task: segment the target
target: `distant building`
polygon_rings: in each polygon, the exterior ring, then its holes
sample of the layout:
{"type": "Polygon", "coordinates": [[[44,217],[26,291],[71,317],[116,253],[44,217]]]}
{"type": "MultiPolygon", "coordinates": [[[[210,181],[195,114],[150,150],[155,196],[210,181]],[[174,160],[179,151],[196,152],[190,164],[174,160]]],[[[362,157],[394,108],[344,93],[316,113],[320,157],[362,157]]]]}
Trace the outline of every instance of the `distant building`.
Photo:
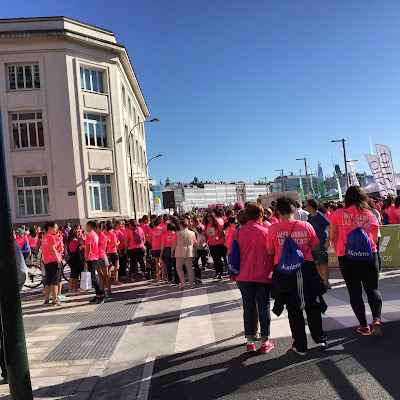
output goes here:
{"type": "Polygon", "coordinates": [[[84,224],[88,219],[110,219],[114,217],[137,218],[150,210],[147,169],[146,143],[143,123],[150,114],[125,47],[117,42],[112,32],[65,17],[0,19],[0,73],[2,77],[0,88],[0,101],[12,219],[14,224],[40,224],[47,220],[54,220],[61,224],[67,222],[84,224]]]}

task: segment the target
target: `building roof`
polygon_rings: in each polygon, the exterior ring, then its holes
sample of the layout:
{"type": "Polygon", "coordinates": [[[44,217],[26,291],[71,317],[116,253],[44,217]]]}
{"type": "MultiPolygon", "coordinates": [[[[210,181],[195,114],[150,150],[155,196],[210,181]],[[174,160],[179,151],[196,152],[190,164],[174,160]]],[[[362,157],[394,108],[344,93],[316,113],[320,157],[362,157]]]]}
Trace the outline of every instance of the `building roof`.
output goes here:
{"type": "Polygon", "coordinates": [[[125,46],[118,43],[114,35],[111,31],[63,16],[57,17],[46,17],[24,18],[0,19],[0,39],[20,39],[25,40],[32,37],[62,37],[83,42],[87,45],[99,46],[107,48],[117,53],[123,66],[139,104],[145,117],[150,115],[148,108],[131,62],[125,46]]]}

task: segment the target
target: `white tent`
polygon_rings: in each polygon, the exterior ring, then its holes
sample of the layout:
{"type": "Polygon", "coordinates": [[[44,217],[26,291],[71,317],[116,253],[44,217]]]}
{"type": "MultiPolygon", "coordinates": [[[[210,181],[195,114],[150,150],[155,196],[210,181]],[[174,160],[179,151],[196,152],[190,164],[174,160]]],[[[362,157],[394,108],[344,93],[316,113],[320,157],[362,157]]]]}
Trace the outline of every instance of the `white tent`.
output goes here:
{"type": "MultiPolygon", "coordinates": [[[[375,193],[379,192],[378,187],[374,180],[372,180],[367,186],[363,187],[364,191],[368,194],[375,193]]],[[[400,174],[395,174],[396,186],[397,191],[400,191],[400,174]]]]}

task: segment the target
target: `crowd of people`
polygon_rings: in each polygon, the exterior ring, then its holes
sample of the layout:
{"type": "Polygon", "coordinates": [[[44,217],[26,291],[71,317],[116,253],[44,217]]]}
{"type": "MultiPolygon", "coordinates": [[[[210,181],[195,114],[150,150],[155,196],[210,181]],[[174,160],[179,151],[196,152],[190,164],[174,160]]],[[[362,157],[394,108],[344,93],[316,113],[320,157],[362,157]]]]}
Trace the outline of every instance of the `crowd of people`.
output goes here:
{"type": "MultiPolygon", "coordinates": [[[[55,222],[48,222],[42,227],[21,227],[15,231],[15,242],[19,247],[28,265],[35,260],[42,265],[45,304],[62,305],[61,265],[65,261],[70,267],[69,292],[81,291],[79,280],[83,271],[89,272],[96,293],[91,302],[100,303],[111,297],[112,287],[125,283],[146,280],[177,286],[182,290],[202,283],[202,271],[211,265],[207,262],[212,258],[216,280],[222,280],[228,265],[228,258],[234,245],[240,246],[240,273],[229,277],[239,286],[243,299],[245,334],[248,352],[256,351],[255,341],[261,338],[261,352],[267,353],[275,346],[270,339],[270,301],[274,298],[273,312],[279,316],[286,306],[293,338],[293,351],[301,355],[308,353],[303,310],[305,311],[312,338],[322,348],[327,348],[327,337],[323,330],[321,314],[327,307],[322,297],[331,286],[329,282],[328,249],[332,246],[338,257],[339,265],[349,293],[351,306],[359,322],[357,331],[363,335],[382,335],[381,316],[382,300],[378,283],[381,264],[379,253],[380,225],[386,223],[398,224],[400,216],[400,198],[369,199],[362,188],[353,186],[347,190],[344,202],[329,202],[320,204],[313,198],[303,204],[288,197],[282,197],[265,209],[259,203],[237,204],[231,209],[214,209],[202,214],[192,212],[179,215],[145,215],[139,220],[88,221],[84,229],[81,225],[59,227],[55,222]],[[355,228],[361,228],[370,244],[370,256],[367,260],[354,258],[347,251],[348,237],[355,228]],[[285,275],[280,268],[288,252],[284,248],[288,238],[292,238],[303,259],[299,274],[285,275]],[[362,286],[366,292],[373,316],[372,329],[367,322],[362,294],[362,286]]],[[[361,253],[356,249],[350,249],[354,253],[361,253]]]]}

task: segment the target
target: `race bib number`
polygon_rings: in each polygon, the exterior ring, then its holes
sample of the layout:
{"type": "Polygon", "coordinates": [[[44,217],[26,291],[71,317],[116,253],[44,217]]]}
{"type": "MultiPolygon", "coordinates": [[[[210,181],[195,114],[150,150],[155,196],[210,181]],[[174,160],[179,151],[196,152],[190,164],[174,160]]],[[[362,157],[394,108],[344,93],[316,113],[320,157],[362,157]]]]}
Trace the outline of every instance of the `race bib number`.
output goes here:
{"type": "Polygon", "coordinates": [[[207,228],[207,236],[215,236],[215,228],[213,227],[209,228],[207,228]]]}

